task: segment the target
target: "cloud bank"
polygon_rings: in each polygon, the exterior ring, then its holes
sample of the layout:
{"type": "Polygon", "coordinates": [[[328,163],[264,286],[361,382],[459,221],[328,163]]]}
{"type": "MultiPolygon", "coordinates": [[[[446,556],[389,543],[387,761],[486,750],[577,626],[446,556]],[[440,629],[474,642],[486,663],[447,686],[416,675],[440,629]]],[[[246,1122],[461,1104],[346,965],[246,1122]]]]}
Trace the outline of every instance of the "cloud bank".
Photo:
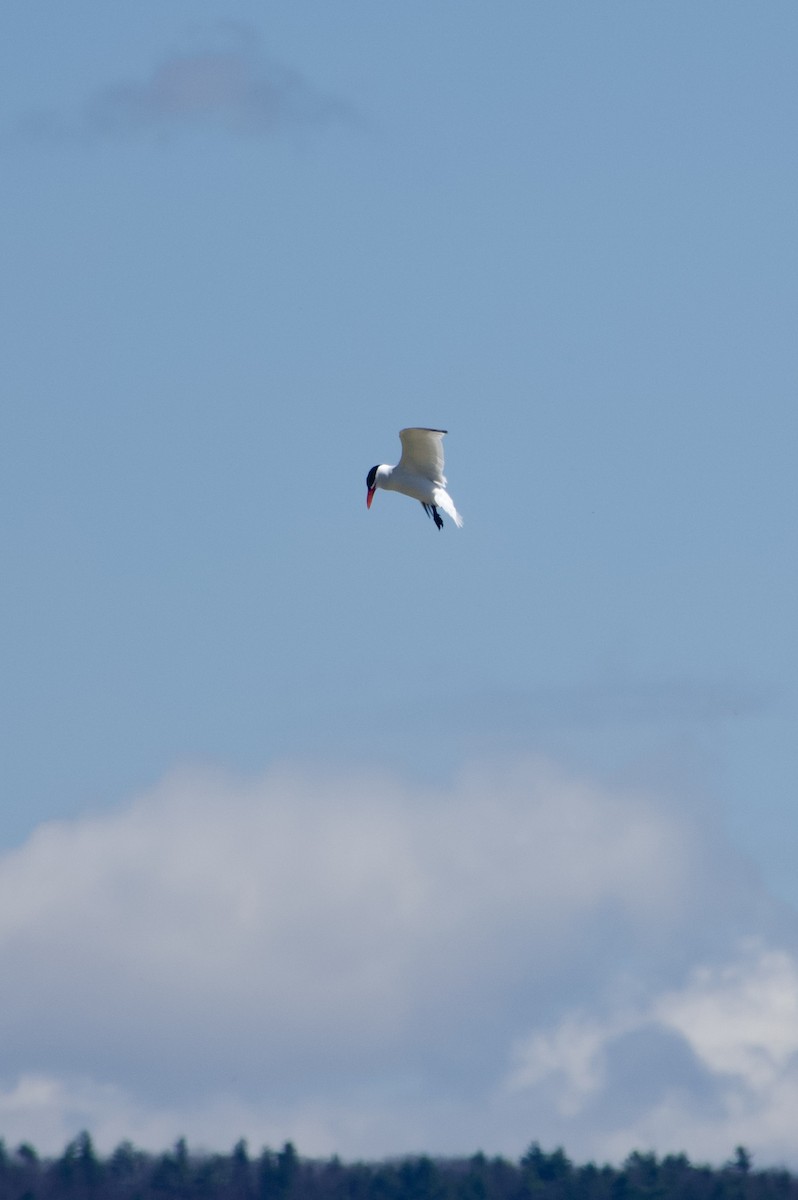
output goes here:
{"type": "Polygon", "coordinates": [[[176,773],[117,812],[41,826],[24,845],[0,859],[0,1038],[5,1049],[0,1088],[0,1125],[8,1142],[26,1140],[55,1152],[83,1126],[107,1149],[125,1137],[158,1149],[184,1134],[194,1144],[223,1149],[243,1134],[255,1147],[292,1138],[304,1153],[374,1156],[412,1151],[521,1153],[531,1140],[564,1144],[573,1157],[621,1158],[635,1146],[722,1160],[742,1141],[764,1162],[795,1159],[788,1115],[798,1097],[798,977],[792,919],[774,910],[722,841],[670,798],[601,787],[532,760],[508,769],[469,769],[449,788],[421,788],[381,774],[330,777],[287,769],[250,782],[201,771],[176,773]]]}

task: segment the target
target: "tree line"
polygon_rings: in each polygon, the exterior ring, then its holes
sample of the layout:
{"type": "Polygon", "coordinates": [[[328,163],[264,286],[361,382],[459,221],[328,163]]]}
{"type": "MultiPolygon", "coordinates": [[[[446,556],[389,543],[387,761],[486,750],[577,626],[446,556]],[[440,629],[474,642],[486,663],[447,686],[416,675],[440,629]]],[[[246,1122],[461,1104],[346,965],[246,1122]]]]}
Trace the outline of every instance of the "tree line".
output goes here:
{"type": "Polygon", "coordinates": [[[749,1152],[740,1145],[722,1168],[692,1164],[684,1153],[664,1156],[634,1151],[621,1166],[572,1163],[561,1147],[547,1153],[535,1142],[518,1161],[478,1154],[464,1158],[435,1158],[423,1155],[373,1162],[342,1162],[338,1157],[322,1160],[300,1157],[292,1142],[252,1157],[243,1139],[227,1154],[190,1151],[183,1138],[164,1154],[150,1154],[124,1141],[107,1158],[97,1154],[89,1134],[84,1132],[69,1143],[59,1157],[44,1158],[27,1142],[10,1151],[0,1139],[0,1200],[798,1200],[798,1178],[786,1169],[755,1170],[749,1152]]]}

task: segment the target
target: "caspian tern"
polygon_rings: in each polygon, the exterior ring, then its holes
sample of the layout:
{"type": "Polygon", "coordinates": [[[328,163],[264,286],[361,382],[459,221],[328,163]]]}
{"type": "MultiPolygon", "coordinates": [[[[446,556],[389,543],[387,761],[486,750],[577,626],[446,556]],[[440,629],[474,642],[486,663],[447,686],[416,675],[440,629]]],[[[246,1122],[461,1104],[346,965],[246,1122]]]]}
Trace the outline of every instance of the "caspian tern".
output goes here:
{"type": "Polygon", "coordinates": [[[428,516],[432,516],[438,529],[442,529],[443,521],[438,512],[439,507],[461,528],[463,521],[446,489],[446,479],[443,473],[444,459],[442,440],[447,431],[423,428],[407,428],[400,431],[402,454],[399,462],[396,466],[380,465],[372,467],[367,476],[367,508],[371,507],[375,492],[378,488],[400,492],[418,500],[428,516]]]}

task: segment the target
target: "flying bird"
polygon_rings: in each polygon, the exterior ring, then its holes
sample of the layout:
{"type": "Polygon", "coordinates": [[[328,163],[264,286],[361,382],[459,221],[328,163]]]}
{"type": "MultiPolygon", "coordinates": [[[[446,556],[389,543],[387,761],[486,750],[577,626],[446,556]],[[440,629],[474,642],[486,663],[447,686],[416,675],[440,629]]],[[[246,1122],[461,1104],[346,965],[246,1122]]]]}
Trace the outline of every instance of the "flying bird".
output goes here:
{"type": "Polygon", "coordinates": [[[383,464],[372,467],[367,476],[367,509],[371,506],[377,488],[400,492],[419,501],[428,517],[432,517],[439,531],[443,526],[443,521],[438,511],[439,507],[461,528],[463,521],[446,489],[446,479],[443,473],[444,458],[442,441],[447,431],[423,428],[405,428],[400,431],[402,453],[399,463],[393,466],[383,464]]]}

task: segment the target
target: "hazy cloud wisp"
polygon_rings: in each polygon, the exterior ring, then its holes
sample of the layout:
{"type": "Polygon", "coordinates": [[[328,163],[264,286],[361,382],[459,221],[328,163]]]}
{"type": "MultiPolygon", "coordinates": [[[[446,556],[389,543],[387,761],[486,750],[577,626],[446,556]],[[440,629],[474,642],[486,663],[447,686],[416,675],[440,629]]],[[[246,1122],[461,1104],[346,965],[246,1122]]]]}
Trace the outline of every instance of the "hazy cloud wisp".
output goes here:
{"type": "Polygon", "coordinates": [[[75,116],[44,110],[27,113],[18,124],[20,134],[36,141],[103,140],[149,135],[166,136],[194,128],[218,128],[234,134],[265,136],[284,128],[318,124],[345,119],[347,108],[342,102],[317,90],[298,73],[269,60],[260,50],[255,32],[247,29],[247,37],[239,36],[232,45],[167,55],[145,79],[120,81],[95,90],[75,116]]]}

